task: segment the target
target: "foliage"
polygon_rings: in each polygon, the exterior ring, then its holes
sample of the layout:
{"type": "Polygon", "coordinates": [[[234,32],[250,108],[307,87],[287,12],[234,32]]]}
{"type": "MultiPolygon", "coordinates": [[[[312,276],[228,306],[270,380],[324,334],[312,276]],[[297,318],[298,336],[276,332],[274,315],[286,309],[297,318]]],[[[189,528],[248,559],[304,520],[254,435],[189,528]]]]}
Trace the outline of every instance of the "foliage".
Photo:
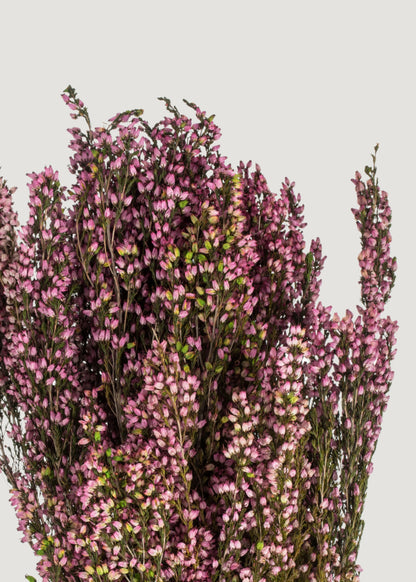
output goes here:
{"type": "Polygon", "coordinates": [[[142,117],[142,110],[128,111],[111,119],[108,126],[92,129],[88,112],[71,86],[62,95],[76,117],[83,117],[89,129],[71,128],[73,187],[66,190],[51,167],[30,176],[30,219],[17,237],[17,218],[12,209],[13,190],[1,179],[0,260],[2,468],[9,481],[21,532],[40,558],[38,569],[43,581],[184,581],[241,582],[353,580],[360,570],[356,560],[363,524],[361,517],[373,455],[392,378],[391,364],[396,324],[382,315],[394,281],[395,260],[390,257],[390,211],[386,193],[379,189],[375,165],[366,168],[367,182],[355,174],[358,208],[353,211],[363,244],[360,255],[362,302],[357,318],[348,310],[342,319],[318,302],[323,256],[318,238],[305,253],[303,209],[293,183],[286,179],[278,197],[269,190],[259,167],[241,163],[235,172],[218,151],[219,128],[196,105],[188,103],[197,121],[184,116],[165,98],[168,116],[152,128],[142,117]]]}

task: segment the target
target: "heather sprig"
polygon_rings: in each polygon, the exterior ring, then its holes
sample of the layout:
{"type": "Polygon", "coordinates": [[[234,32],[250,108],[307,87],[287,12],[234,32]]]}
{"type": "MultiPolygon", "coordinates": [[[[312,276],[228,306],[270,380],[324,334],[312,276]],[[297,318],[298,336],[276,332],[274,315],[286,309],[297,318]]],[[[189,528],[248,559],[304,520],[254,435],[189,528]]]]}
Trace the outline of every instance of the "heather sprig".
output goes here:
{"type": "Polygon", "coordinates": [[[366,184],[355,174],[358,208],[353,211],[361,236],[360,256],[362,304],[356,317],[348,310],[343,318],[318,302],[323,259],[319,238],[305,248],[303,207],[294,183],[286,178],[278,196],[270,191],[258,165],[242,164],[234,171],[219,149],[220,130],[209,115],[188,101],[194,119],[183,114],[164,97],[168,117],[150,127],[139,108],[114,116],[106,127],[93,128],[86,106],[69,85],[63,95],[74,119],[83,118],[89,129],[70,128],[72,187],[64,188],[52,167],[30,175],[29,221],[18,234],[11,189],[1,179],[0,260],[1,357],[0,361],[1,467],[9,481],[20,530],[40,558],[38,571],[43,581],[174,581],[253,582],[284,581],[337,582],[358,579],[357,553],[363,526],[361,515],[392,376],[396,323],[381,315],[394,283],[395,259],[390,257],[391,214],[386,193],[379,190],[374,156],[366,184]]]}

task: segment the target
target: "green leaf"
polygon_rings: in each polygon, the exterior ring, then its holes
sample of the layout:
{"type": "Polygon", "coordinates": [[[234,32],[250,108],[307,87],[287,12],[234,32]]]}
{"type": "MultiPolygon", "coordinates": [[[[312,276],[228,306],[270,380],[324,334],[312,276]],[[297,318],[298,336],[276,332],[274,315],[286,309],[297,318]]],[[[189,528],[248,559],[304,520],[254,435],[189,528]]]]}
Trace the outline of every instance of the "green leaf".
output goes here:
{"type": "Polygon", "coordinates": [[[288,397],[288,399],[291,404],[295,404],[299,399],[295,394],[296,393],[290,392],[287,397],[288,397]]]}
{"type": "Polygon", "coordinates": [[[179,204],[180,208],[182,209],[188,204],[188,200],[182,200],[179,204]]]}
{"type": "Polygon", "coordinates": [[[197,303],[198,303],[200,307],[204,307],[206,303],[202,298],[197,298],[197,303]]]}
{"type": "Polygon", "coordinates": [[[264,546],[264,542],[261,541],[257,543],[256,547],[258,550],[262,550],[264,546]]]}
{"type": "Polygon", "coordinates": [[[33,576],[29,575],[25,575],[25,577],[28,581],[29,582],[36,582],[36,580],[33,576]]]}
{"type": "Polygon", "coordinates": [[[99,442],[101,439],[101,435],[99,431],[96,431],[94,434],[94,440],[95,442],[99,442]]]}
{"type": "Polygon", "coordinates": [[[224,265],[222,261],[220,261],[220,263],[218,265],[218,271],[221,272],[223,271],[224,267],[224,265]]]}

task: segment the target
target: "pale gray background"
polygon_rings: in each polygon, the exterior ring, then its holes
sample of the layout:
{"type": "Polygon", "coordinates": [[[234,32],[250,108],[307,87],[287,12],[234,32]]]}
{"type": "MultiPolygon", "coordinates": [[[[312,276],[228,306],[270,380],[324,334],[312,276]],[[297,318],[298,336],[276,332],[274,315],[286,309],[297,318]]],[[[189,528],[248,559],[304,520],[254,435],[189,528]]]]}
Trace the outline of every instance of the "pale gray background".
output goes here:
{"type": "MultiPolygon", "coordinates": [[[[126,108],[142,107],[148,120],[155,121],[165,114],[158,96],[169,96],[180,108],[183,96],[215,115],[222,130],[222,150],[234,164],[252,159],[260,164],[272,190],[277,191],[286,175],[295,181],[305,204],[308,239],[320,235],[327,258],[321,299],[341,313],[348,307],[354,308],[359,298],[357,257],[360,239],[350,209],[356,202],[351,176],[370,162],[374,144],[380,142],[378,164],[381,187],[389,192],[393,213],[393,251],[399,261],[398,280],[387,312],[400,321],[396,374],[374,463],[365,511],[366,526],[358,559],[363,567],[362,582],[415,581],[414,433],[416,404],[414,373],[414,263],[416,90],[415,85],[415,11],[413,1],[262,1],[116,1],[74,0],[70,2],[3,0],[0,10],[0,167],[10,186],[18,186],[15,201],[21,220],[27,219],[27,172],[41,170],[48,163],[60,171],[63,183],[70,185],[66,128],[75,125],[59,95],[70,82],[88,106],[94,125],[102,124],[112,115],[126,108]]],[[[0,495],[0,580],[21,582],[25,573],[35,575],[35,560],[29,548],[20,543],[6,485],[2,477],[0,495]]]]}

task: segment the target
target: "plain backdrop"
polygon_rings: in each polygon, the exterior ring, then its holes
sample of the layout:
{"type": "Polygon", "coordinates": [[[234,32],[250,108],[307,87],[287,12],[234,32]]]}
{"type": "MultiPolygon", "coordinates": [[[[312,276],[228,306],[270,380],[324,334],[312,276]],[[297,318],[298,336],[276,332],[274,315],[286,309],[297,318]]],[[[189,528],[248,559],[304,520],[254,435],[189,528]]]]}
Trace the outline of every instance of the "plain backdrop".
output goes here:
{"type": "MultiPolygon", "coordinates": [[[[0,9],[0,172],[11,186],[18,186],[14,202],[22,222],[27,221],[27,172],[39,171],[49,164],[60,171],[61,181],[69,187],[72,182],[67,168],[69,135],[65,129],[83,121],[73,122],[59,94],[69,83],[75,87],[89,109],[93,125],[103,125],[113,114],[129,108],[144,108],[144,117],[153,123],[165,115],[164,105],[156,97],[166,96],[186,112],[182,97],[195,102],[215,118],[222,130],[222,151],[234,166],[241,160],[259,162],[272,191],[278,192],[285,175],[295,181],[305,205],[307,239],[320,236],[326,256],[321,300],[342,315],[346,308],[354,309],[359,299],[358,270],[359,235],[349,208],[355,205],[355,193],[350,178],[370,162],[374,144],[381,143],[377,162],[380,186],[389,192],[393,215],[393,252],[398,258],[397,282],[387,312],[401,323],[394,366],[396,372],[371,475],[364,515],[366,523],[359,555],[363,582],[416,581],[414,560],[416,509],[414,501],[414,435],[416,402],[413,366],[415,359],[414,259],[416,87],[415,76],[416,36],[414,32],[415,2],[353,0],[217,1],[132,1],[74,0],[70,2],[3,0],[0,9]]],[[[6,481],[0,477],[0,580],[22,582],[25,574],[35,575],[35,559],[29,547],[21,543],[6,481]]]]}

